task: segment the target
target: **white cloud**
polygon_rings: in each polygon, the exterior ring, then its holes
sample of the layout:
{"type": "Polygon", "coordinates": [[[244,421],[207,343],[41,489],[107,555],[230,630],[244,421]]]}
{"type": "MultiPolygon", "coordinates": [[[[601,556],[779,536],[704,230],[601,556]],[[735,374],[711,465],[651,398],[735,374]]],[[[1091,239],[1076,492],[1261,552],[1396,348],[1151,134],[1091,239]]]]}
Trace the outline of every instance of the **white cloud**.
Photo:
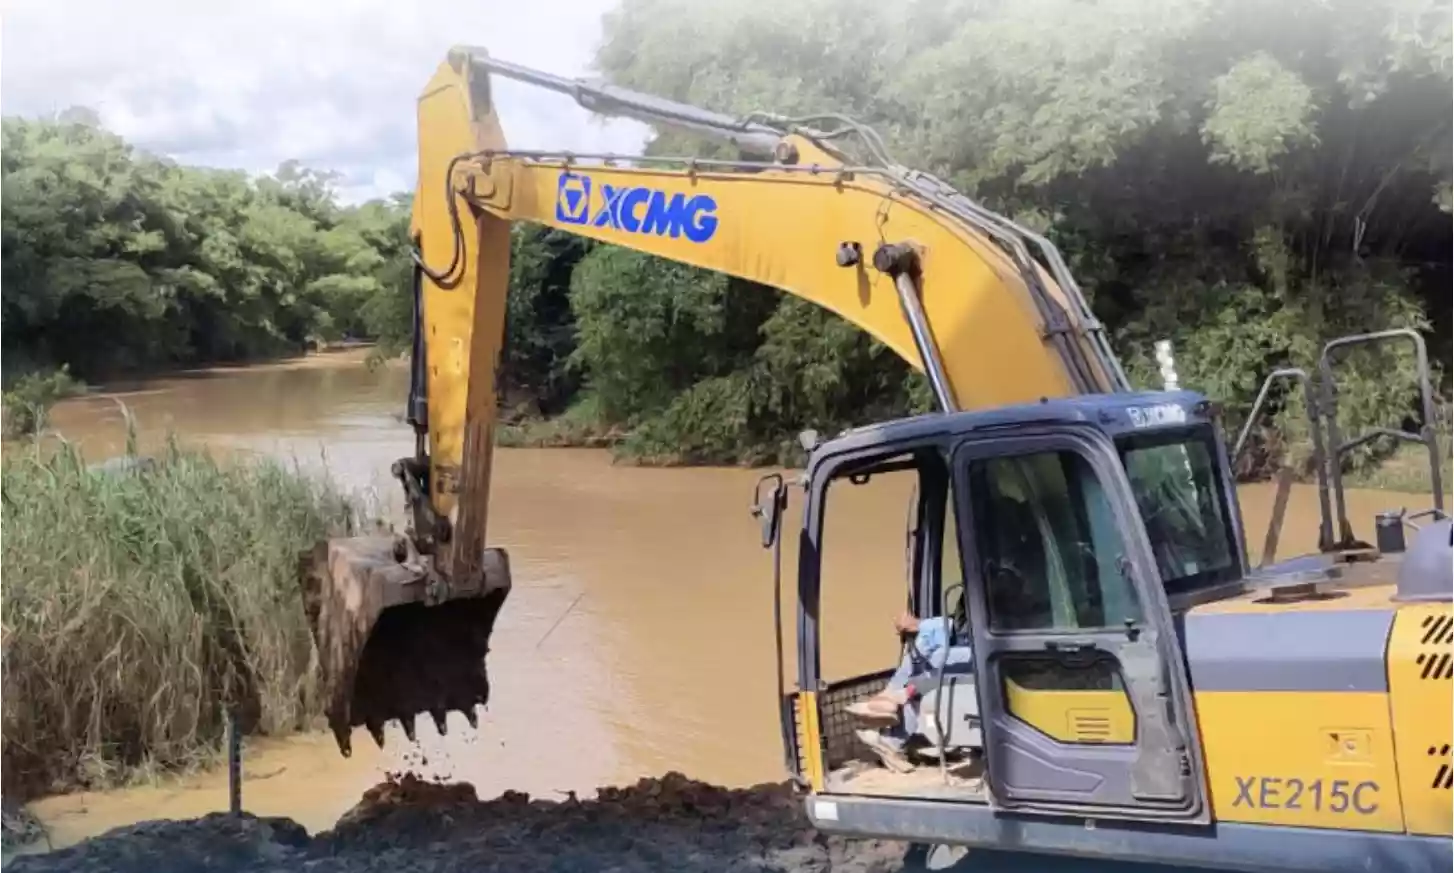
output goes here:
{"type": "MultiPolygon", "coordinates": [[[[486,46],[495,57],[565,76],[585,76],[600,38],[600,19],[615,0],[257,0],[246,2],[150,0],[8,0],[0,36],[0,109],[7,114],[43,114],[82,104],[98,111],[103,124],[137,145],[184,162],[265,172],[289,159],[345,173],[344,193],[351,201],[413,186],[415,171],[414,99],[452,44],[486,46]]],[[[646,128],[623,119],[604,123],[565,97],[504,81],[494,89],[506,135],[511,147],[638,151],[646,128]]]]}

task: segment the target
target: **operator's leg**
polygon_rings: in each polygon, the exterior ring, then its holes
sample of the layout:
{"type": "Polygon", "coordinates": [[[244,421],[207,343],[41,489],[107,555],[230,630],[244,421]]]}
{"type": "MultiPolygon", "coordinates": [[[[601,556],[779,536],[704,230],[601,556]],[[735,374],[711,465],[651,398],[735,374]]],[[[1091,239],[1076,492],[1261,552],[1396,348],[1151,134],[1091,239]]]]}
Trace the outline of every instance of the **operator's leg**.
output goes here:
{"type": "Polygon", "coordinates": [[[916,671],[926,662],[932,667],[936,667],[942,661],[949,642],[949,621],[941,616],[921,620],[910,650],[906,651],[898,667],[883,690],[873,697],[847,708],[850,713],[858,716],[877,719],[894,717],[898,709],[911,697],[909,681],[916,671]]]}
{"type": "MultiPolygon", "coordinates": [[[[858,739],[875,752],[886,766],[898,772],[910,772],[914,767],[905,754],[906,741],[919,731],[918,710],[913,698],[917,696],[916,686],[934,682],[939,674],[940,669],[973,662],[972,648],[966,646],[944,646],[931,651],[922,665],[916,665],[907,653],[894,677],[900,680],[898,687],[904,696],[902,701],[893,706],[893,713],[898,717],[895,722],[882,730],[862,729],[857,732],[858,739]]],[[[879,717],[886,705],[883,701],[885,693],[877,697],[848,708],[857,713],[866,709],[879,717]]]]}
{"type": "MultiPolygon", "coordinates": [[[[957,665],[973,663],[973,652],[969,646],[949,646],[937,652],[931,659],[927,670],[912,677],[916,687],[935,682],[941,666],[946,668],[957,665]]],[[[904,740],[919,732],[918,717],[918,709],[912,700],[904,705],[901,716],[902,734],[904,740]]],[[[890,732],[898,734],[897,726],[890,732]]]]}
{"type": "Polygon", "coordinates": [[[886,688],[894,690],[903,689],[907,684],[914,671],[916,653],[912,650],[906,649],[897,668],[888,681],[886,688]]]}

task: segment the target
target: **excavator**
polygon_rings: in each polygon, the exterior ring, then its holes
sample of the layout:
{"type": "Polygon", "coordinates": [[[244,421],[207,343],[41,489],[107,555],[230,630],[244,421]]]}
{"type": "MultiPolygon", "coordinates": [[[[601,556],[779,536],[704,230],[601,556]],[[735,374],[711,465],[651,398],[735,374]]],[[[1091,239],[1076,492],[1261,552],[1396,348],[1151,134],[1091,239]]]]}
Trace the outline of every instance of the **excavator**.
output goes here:
{"type": "Polygon", "coordinates": [[[1270,375],[1236,446],[1229,451],[1217,403],[1178,385],[1169,351],[1162,348],[1163,390],[1135,391],[1056,247],[928,174],[896,164],[874,131],[841,115],[732,117],[591,80],[562,78],[495,59],[481,48],[453,48],[418,98],[418,186],[412,206],[414,323],[407,419],[416,434],[414,454],[392,465],[408,502],[405,532],[327,539],[301,557],[303,601],[317,649],[332,729],[345,756],[358,726],[382,745],[384,724],[397,720],[412,740],[417,716],[429,712],[441,732],[455,710],[470,720],[491,695],[485,661],[492,629],[512,586],[508,555],[486,537],[512,222],[527,221],[770,286],[819,304],[868,332],[926,376],[939,408],[930,414],[867,425],[826,439],[805,431],[806,468],[791,482],[778,472],[761,478],[751,508],[775,557],[790,491],[803,497],[795,597],[796,688],[785,689],[780,559],[776,558],[780,721],[786,765],[815,826],[825,832],[902,840],[954,854],[979,850],[1247,871],[1442,871],[1451,868],[1451,681],[1454,677],[1454,562],[1423,338],[1408,330],[1341,338],[1328,343],[1314,373],[1291,367],[1270,375]],[[823,532],[831,496],[890,471],[915,479],[905,555],[913,615],[952,622],[951,656],[917,668],[896,723],[869,729],[853,713],[895,681],[889,671],[828,683],[821,671],[823,556],[836,546],[823,532]],[[1318,553],[1274,563],[1277,514],[1260,565],[1249,561],[1232,465],[1275,382],[1302,387],[1312,431],[1322,513],[1318,553]],[[506,143],[491,90],[498,76],[570,96],[587,109],[705,136],[736,157],[664,157],[513,150],[506,143]],[[1412,343],[1425,422],[1416,434],[1389,426],[1346,440],[1337,425],[1336,363],[1351,345],[1412,343]],[[1380,514],[1373,545],[1354,536],[1339,471],[1349,450],[1386,436],[1426,443],[1431,461],[1433,509],[1380,514]],[[904,740],[891,768],[870,743],[889,734],[904,740]]]}

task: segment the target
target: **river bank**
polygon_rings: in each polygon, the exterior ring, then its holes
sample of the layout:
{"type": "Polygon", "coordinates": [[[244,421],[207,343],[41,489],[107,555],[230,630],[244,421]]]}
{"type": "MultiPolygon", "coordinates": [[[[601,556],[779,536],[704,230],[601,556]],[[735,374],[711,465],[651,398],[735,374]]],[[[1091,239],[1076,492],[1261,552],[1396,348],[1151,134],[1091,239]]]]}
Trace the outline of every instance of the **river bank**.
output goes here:
{"type": "MultiPolygon", "coordinates": [[[[650,424],[643,431],[605,420],[597,403],[587,399],[554,416],[523,414],[504,416],[496,434],[496,445],[513,448],[582,448],[610,450],[614,461],[643,467],[708,466],[755,466],[768,463],[800,468],[806,457],[791,434],[756,445],[743,445],[725,453],[704,455],[692,448],[678,451],[663,448],[662,441],[649,438],[650,424]]],[[[1427,449],[1422,444],[1402,443],[1345,471],[1344,475],[1346,487],[1408,492],[1417,492],[1428,488],[1431,480],[1427,449]]],[[[1446,401],[1437,406],[1435,429],[1441,458],[1447,466],[1454,454],[1454,411],[1446,401]]],[[[1311,453],[1304,447],[1289,447],[1293,459],[1286,461],[1299,469],[1295,480],[1304,485],[1315,482],[1315,472],[1299,459],[1311,453]]],[[[1250,472],[1245,482],[1265,481],[1273,477],[1276,468],[1265,465],[1250,472]]],[[[1444,470],[1447,488],[1450,469],[1444,470]]]]}

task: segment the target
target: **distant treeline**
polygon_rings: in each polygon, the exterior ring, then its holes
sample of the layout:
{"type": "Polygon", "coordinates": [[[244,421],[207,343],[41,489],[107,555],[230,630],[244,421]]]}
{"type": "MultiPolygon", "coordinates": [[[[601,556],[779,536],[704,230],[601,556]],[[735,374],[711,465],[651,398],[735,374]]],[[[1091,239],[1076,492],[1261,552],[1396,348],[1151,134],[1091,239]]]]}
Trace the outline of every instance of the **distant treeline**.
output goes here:
{"type": "Polygon", "coordinates": [[[253,358],[300,351],[315,342],[376,334],[408,313],[407,199],[398,197],[349,208],[338,205],[330,175],[287,163],[273,175],[255,179],[242,172],[183,166],[136,150],[96,124],[93,114],[79,109],[52,119],[3,119],[3,250],[3,313],[0,318],[7,375],[67,364],[73,375],[87,381],[121,371],[253,358]]]}
{"type": "MultiPolygon", "coordinates": [[[[1325,339],[1400,325],[1425,330],[1442,372],[1448,372],[1451,270],[1451,30],[1448,0],[1333,1],[1143,0],[816,0],[705,5],[678,0],[626,0],[608,16],[596,64],[610,82],[727,112],[844,113],[874,125],[900,162],[932,171],[988,205],[1048,234],[1063,250],[1136,382],[1155,385],[1152,341],[1166,336],[1176,342],[1182,381],[1223,401],[1235,427],[1270,369],[1312,364],[1325,339]]],[[[324,178],[295,169],[252,183],[235,174],[177,168],[130,154],[113,137],[76,125],[7,122],[5,164],[5,336],[41,359],[70,362],[81,376],[95,356],[147,361],[235,353],[353,331],[400,344],[408,327],[402,201],[339,209],[324,178]]],[[[540,228],[516,227],[504,379],[515,441],[551,444],[613,439],[632,457],[692,463],[789,460],[798,429],[834,429],[928,408],[924,381],[880,344],[812,304],[761,287],[540,228]]],[[[1383,424],[1414,408],[1410,356],[1395,352],[1353,355],[1341,391],[1346,425],[1383,424]]],[[[1264,466],[1299,438],[1297,415],[1283,414],[1281,435],[1264,434],[1254,466],[1264,466]]],[[[664,131],[648,146],[653,154],[704,154],[711,146],[664,131]]]]}

